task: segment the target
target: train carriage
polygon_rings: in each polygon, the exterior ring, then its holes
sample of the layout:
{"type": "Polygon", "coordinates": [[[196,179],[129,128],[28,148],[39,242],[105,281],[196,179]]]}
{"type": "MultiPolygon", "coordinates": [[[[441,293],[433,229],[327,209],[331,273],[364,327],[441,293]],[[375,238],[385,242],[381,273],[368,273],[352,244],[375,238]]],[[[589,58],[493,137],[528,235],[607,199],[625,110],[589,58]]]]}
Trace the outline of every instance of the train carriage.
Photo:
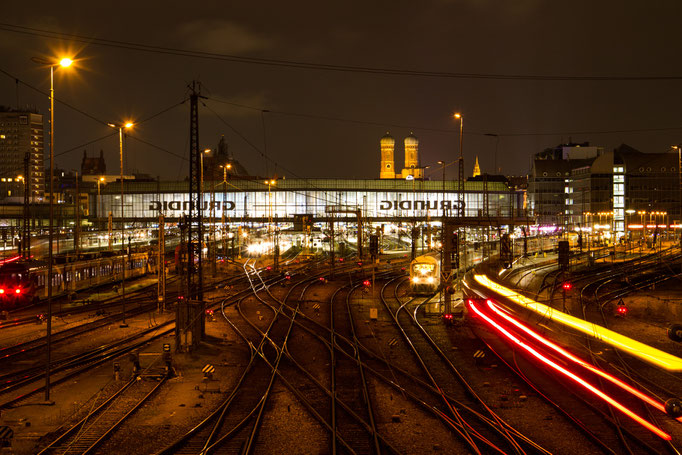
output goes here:
{"type": "Polygon", "coordinates": [[[440,262],[438,258],[430,255],[416,257],[410,264],[410,288],[413,294],[432,294],[438,291],[440,284],[440,262]]]}
{"type": "MultiPolygon", "coordinates": [[[[27,303],[47,298],[47,263],[42,261],[28,260],[17,260],[0,265],[0,311],[15,308],[27,303]]],[[[119,257],[104,257],[83,261],[54,264],[52,270],[52,296],[66,295],[85,289],[112,283],[121,280],[122,276],[123,261],[119,257]]],[[[149,270],[149,259],[147,253],[134,253],[125,257],[126,279],[133,278],[145,275],[149,270]]]]}

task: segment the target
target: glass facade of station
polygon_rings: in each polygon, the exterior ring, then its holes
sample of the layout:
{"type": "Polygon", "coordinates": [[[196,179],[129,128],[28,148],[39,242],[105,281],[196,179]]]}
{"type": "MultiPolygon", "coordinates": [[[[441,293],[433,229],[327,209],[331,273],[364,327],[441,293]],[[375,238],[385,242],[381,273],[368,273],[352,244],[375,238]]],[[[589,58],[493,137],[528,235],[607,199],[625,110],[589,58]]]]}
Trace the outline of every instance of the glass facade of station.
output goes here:
{"type": "MultiPolygon", "coordinates": [[[[224,217],[231,219],[286,218],[306,214],[319,218],[328,217],[331,208],[350,210],[362,209],[363,218],[438,217],[444,213],[456,217],[460,206],[457,181],[354,180],[320,179],[283,179],[270,186],[256,180],[239,180],[226,182],[205,182],[203,202],[204,216],[224,217]]],[[[189,212],[188,182],[132,182],[125,182],[123,209],[123,216],[127,219],[155,219],[161,214],[170,219],[176,219],[189,212]]],[[[497,182],[488,183],[488,211],[484,207],[484,182],[466,182],[464,186],[464,210],[467,217],[485,216],[498,217],[519,216],[523,197],[517,193],[511,192],[505,184],[497,182]]],[[[121,218],[120,188],[116,182],[108,185],[101,195],[101,207],[97,207],[97,198],[91,198],[91,213],[105,218],[111,211],[114,219],[121,218]]]]}

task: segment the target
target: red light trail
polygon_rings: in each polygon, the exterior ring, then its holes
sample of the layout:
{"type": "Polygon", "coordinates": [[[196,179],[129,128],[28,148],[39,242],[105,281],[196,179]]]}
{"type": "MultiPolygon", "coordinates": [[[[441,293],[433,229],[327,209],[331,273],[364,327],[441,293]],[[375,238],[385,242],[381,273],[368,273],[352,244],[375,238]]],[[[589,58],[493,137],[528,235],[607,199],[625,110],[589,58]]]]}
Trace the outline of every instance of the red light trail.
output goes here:
{"type": "MultiPolygon", "coordinates": [[[[641,417],[613,398],[597,388],[575,373],[568,370],[547,357],[517,337],[487,315],[483,313],[473,301],[469,300],[468,305],[473,311],[491,326],[499,332],[507,339],[511,341],[537,359],[597,396],[621,412],[663,439],[670,441],[672,437],[651,423],[641,417]]],[[[512,319],[507,315],[506,319],[512,319]]]]}

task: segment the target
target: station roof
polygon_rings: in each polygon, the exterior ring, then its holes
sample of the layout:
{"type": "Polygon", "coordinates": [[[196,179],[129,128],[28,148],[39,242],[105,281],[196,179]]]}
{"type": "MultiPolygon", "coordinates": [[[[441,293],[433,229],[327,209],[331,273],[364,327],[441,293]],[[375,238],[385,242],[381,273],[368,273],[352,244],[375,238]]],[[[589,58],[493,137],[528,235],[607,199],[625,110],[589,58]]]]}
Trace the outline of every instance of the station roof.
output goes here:
{"type": "MultiPolygon", "coordinates": [[[[424,180],[380,179],[293,179],[278,179],[275,184],[271,186],[271,191],[365,191],[438,192],[442,191],[451,192],[458,192],[458,180],[424,180]]],[[[124,192],[128,194],[139,193],[180,193],[189,191],[189,181],[163,181],[159,182],[151,181],[140,182],[132,181],[124,181],[124,192]]],[[[228,179],[227,184],[220,181],[204,181],[204,192],[209,193],[213,188],[217,192],[222,192],[225,186],[227,192],[236,191],[268,191],[268,186],[263,179],[228,179]]],[[[467,192],[482,192],[484,188],[484,181],[465,181],[463,189],[467,192]]],[[[508,185],[503,182],[488,182],[488,192],[510,192],[508,185]]],[[[120,182],[113,182],[100,189],[103,194],[120,192],[120,182]]]]}

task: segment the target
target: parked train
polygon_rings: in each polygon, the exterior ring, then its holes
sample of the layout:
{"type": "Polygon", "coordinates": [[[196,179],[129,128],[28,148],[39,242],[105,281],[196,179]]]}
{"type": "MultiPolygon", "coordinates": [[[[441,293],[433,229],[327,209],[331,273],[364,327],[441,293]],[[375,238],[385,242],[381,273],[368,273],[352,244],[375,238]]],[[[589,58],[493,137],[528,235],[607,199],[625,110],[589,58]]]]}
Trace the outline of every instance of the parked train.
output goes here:
{"type": "Polygon", "coordinates": [[[411,291],[415,294],[432,294],[438,291],[440,287],[440,258],[429,255],[416,257],[410,264],[410,285],[411,291]]]}
{"type": "MultiPolygon", "coordinates": [[[[46,284],[48,269],[47,262],[32,260],[7,261],[0,266],[0,310],[15,308],[24,304],[47,298],[47,288],[46,284]]],[[[89,260],[60,264],[54,264],[52,268],[52,295],[56,296],[70,294],[84,289],[116,282],[122,279],[123,262],[120,256],[95,258],[89,260]]],[[[125,257],[126,269],[125,278],[132,278],[144,275],[151,270],[152,264],[149,260],[148,253],[134,253],[125,257]]]]}

